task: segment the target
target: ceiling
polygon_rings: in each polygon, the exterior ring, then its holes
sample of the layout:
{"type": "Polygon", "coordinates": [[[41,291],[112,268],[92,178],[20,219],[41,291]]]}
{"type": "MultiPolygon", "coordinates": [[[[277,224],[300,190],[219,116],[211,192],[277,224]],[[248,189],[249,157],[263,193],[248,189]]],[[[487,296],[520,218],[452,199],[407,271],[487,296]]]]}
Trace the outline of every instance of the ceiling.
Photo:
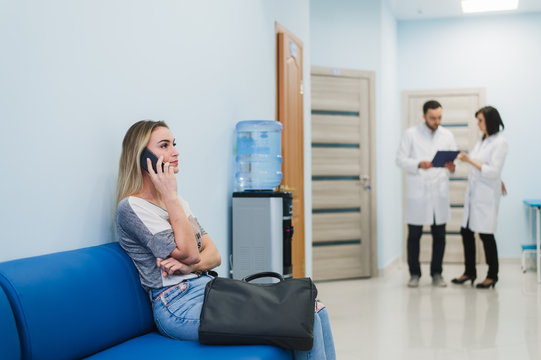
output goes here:
{"type": "Polygon", "coordinates": [[[387,0],[397,20],[415,20],[439,18],[452,17],[463,17],[495,15],[530,12],[541,12],[541,0],[519,0],[519,4],[518,9],[514,11],[496,12],[481,14],[463,14],[461,10],[460,0],[387,0]]]}

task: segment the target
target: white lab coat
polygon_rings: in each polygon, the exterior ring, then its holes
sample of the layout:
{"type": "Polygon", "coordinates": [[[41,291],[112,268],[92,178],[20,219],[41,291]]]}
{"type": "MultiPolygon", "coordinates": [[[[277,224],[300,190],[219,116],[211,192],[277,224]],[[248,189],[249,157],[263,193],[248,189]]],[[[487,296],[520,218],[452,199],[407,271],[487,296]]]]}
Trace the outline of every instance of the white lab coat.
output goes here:
{"type": "Polygon", "coordinates": [[[498,211],[501,194],[501,173],[508,150],[508,143],[499,132],[483,140],[479,140],[470,154],[470,158],[482,164],[481,171],[473,166],[470,166],[468,181],[464,204],[464,210],[462,222],[462,227],[467,227],[474,232],[490,234],[495,234],[496,228],[498,211]]]}
{"type": "Polygon", "coordinates": [[[431,161],[438,150],[458,150],[453,134],[448,130],[440,126],[433,134],[424,122],[419,125],[406,130],[396,156],[396,164],[406,171],[406,194],[405,219],[406,223],[414,225],[431,225],[435,223],[439,225],[447,223],[450,216],[449,183],[449,171],[445,168],[431,168],[426,170],[417,168],[420,161],[431,161]]]}

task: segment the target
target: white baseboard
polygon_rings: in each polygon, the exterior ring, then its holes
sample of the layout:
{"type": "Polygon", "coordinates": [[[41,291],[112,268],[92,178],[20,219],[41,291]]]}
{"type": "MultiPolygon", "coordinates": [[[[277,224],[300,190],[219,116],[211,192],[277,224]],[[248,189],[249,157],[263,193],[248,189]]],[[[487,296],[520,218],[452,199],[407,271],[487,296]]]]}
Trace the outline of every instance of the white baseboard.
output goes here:
{"type": "Polygon", "coordinates": [[[377,276],[379,277],[383,277],[396,270],[401,268],[404,264],[402,260],[402,256],[401,255],[396,257],[386,266],[378,269],[378,273],[377,276]]]}

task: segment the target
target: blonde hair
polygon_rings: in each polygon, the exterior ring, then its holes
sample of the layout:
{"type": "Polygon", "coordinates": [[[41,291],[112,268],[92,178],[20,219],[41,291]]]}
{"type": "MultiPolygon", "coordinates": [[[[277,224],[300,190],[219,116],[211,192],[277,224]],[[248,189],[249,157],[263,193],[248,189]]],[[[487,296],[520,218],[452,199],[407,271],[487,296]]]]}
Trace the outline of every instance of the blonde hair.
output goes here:
{"type": "Polygon", "coordinates": [[[168,128],[167,124],[163,121],[141,120],[132,125],[128,130],[122,142],[122,150],[119,163],[119,169],[117,185],[116,205],[124,198],[137,193],[142,189],[143,183],[143,178],[142,169],[140,163],[140,157],[143,150],[147,145],[150,139],[151,134],[157,127],[164,127],[168,128]]]}

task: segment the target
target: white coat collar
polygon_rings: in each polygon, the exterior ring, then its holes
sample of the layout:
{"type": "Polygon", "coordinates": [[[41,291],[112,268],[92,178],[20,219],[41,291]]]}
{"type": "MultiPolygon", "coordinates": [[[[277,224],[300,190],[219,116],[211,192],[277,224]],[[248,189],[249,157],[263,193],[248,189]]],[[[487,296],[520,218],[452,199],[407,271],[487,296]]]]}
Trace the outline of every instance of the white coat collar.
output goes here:
{"type": "Polygon", "coordinates": [[[439,127],[433,133],[432,130],[425,124],[427,123],[423,121],[420,125],[421,132],[432,137],[433,136],[434,136],[438,133],[439,127]]]}
{"type": "Polygon", "coordinates": [[[487,144],[493,141],[500,136],[500,132],[498,132],[494,134],[489,136],[483,140],[482,141],[482,142],[487,144]]]}

